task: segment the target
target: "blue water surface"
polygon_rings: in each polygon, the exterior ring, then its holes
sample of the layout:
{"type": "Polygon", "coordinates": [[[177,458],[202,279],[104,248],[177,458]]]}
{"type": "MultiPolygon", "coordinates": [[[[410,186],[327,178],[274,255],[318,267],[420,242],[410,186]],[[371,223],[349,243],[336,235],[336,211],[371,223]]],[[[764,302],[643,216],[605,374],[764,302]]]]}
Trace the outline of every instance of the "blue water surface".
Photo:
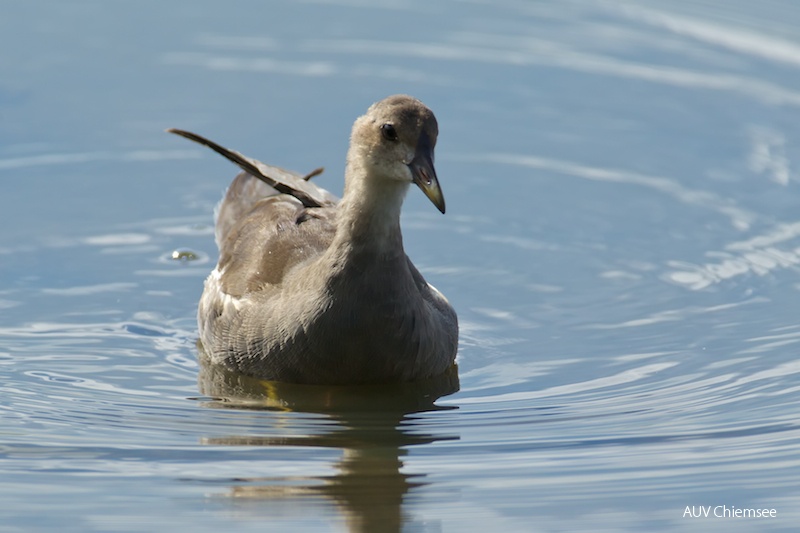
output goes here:
{"type": "Polygon", "coordinates": [[[534,531],[794,531],[800,521],[800,268],[800,5],[770,0],[657,1],[282,1],[62,2],[8,2],[0,19],[0,412],[0,531],[534,531]],[[419,268],[455,305],[462,323],[457,376],[426,391],[389,389],[373,393],[281,387],[208,372],[197,363],[195,311],[203,280],[216,261],[211,212],[237,169],[211,153],[162,131],[170,126],[192,130],[266,162],[303,172],[326,166],[317,183],[339,195],[350,126],[371,103],[395,92],[416,95],[435,111],[441,128],[435,163],[449,209],[444,217],[417,191],[410,191],[403,213],[404,245],[419,268]],[[714,517],[735,509],[775,509],[771,518],[714,517]]]}

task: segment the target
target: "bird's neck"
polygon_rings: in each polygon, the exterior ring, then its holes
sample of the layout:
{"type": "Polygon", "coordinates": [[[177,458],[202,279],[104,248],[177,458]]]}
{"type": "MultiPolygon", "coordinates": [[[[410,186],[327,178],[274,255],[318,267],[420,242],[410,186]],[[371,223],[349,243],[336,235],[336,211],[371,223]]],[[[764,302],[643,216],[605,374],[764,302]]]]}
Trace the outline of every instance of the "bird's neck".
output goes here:
{"type": "Polygon", "coordinates": [[[345,189],[339,209],[336,234],[334,244],[351,248],[351,252],[405,257],[404,256],[400,223],[400,212],[409,184],[395,180],[367,175],[365,169],[351,162],[346,171],[345,189]]]}

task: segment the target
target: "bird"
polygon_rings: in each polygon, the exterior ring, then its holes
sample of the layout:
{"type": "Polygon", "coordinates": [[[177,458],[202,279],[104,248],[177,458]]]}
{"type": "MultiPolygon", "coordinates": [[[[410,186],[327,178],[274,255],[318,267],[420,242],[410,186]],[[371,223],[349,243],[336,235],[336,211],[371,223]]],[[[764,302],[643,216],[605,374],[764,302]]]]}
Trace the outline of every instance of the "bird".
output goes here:
{"type": "Polygon", "coordinates": [[[193,133],[175,128],[166,130],[209,147],[243,168],[228,188],[216,212],[215,239],[219,249],[219,262],[206,280],[198,308],[199,340],[209,361],[244,375],[277,382],[319,385],[351,385],[414,382],[444,374],[453,367],[458,347],[458,317],[448,299],[424,278],[405,253],[400,223],[401,206],[412,183],[444,214],[445,202],[434,166],[434,152],[439,127],[433,112],[418,99],[405,95],[394,95],[372,104],[353,124],[346,160],[342,200],[308,180],[323,169],[305,175],[264,164],[193,133]]]}

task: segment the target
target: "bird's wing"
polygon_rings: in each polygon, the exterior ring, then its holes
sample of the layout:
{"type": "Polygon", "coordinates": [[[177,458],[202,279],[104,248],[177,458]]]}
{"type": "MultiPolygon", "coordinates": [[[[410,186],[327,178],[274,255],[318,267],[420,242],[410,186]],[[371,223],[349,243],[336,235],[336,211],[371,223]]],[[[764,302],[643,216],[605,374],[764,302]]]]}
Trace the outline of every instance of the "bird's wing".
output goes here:
{"type": "Polygon", "coordinates": [[[180,129],[170,128],[168,132],[181,136],[208,147],[236,164],[246,172],[258,178],[280,193],[290,195],[296,198],[306,207],[322,207],[335,205],[339,201],[336,196],[308,181],[309,178],[321,173],[322,169],[317,169],[304,176],[300,174],[277,167],[265,164],[257,160],[245,156],[236,151],[230,150],[212,141],[197,134],[180,129]]]}
{"type": "MultiPolygon", "coordinates": [[[[258,199],[240,219],[231,221],[220,242],[220,256],[217,270],[220,275],[220,289],[229,296],[240,297],[250,292],[275,290],[281,286],[285,277],[292,269],[313,259],[328,248],[335,232],[335,207],[306,207],[294,197],[283,193],[258,199]]],[[[234,185],[247,179],[254,180],[251,176],[244,174],[236,178],[234,185]]],[[[227,210],[224,200],[220,214],[227,210]]]]}
{"type": "Polygon", "coordinates": [[[264,163],[223,147],[199,135],[184,130],[170,129],[166,131],[185,137],[208,147],[236,164],[244,170],[232,182],[217,210],[215,234],[220,253],[217,271],[221,290],[228,295],[238,298],[250,292],[267,290],[281,286],[285,275],[295,267],[317,256],[328,247],[335,231],[335,214],[338,198],[322,188],[310,183],[308,179],[320,173],[321,168],[303,175],[264,163]]]}

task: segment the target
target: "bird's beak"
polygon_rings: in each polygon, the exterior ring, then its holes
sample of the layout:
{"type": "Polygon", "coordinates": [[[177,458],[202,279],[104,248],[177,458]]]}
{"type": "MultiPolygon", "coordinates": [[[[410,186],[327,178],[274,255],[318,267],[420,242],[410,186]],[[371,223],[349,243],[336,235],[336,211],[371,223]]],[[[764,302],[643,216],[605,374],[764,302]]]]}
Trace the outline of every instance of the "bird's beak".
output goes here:
{"type": "Polygon", "coordinates": [[[409,164],[412,174],[414,182],[440,211],[441,213],[445,213],[445,201],[435,171],[433,161],[433,146],[427,133],[423,131],[418,142],[414,158],[409,164]]]}

